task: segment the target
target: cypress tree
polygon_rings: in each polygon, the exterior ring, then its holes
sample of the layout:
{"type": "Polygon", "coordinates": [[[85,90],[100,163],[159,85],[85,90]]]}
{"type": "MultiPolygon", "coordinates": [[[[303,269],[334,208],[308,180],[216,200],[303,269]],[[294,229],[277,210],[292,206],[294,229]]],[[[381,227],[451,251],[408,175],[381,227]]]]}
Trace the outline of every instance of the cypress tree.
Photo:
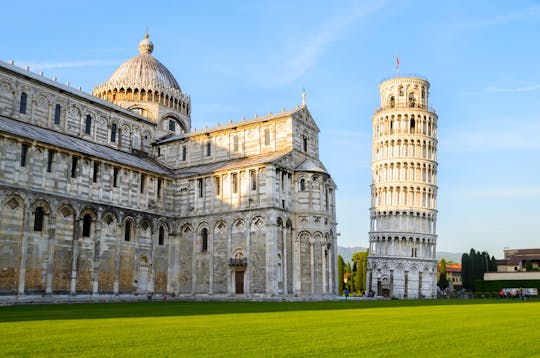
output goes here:
{"type": "Polygon", "coordinates": [[[344,283],[344,261],[341,255],[338,255],[338,283],[337,281],[338,287],[338,291],[339,295],[343,295],[344,283]]]}
{"type": "Polygon", "coordinates": [[[461,262],[462,266],[462,273],[461,271],[462,277],[462,282],[463,288],[469,290],[471,289],[470,280],[471,271],[470,264],[469,255],[465,252],[462,256],[461,262]]]}

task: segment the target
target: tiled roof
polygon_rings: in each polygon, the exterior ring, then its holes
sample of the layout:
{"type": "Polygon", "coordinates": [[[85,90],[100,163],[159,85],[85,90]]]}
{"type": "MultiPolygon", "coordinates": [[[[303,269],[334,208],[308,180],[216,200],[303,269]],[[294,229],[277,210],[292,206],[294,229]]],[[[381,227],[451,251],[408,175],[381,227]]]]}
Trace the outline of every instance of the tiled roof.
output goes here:
{"type": "Polygon", "coordinates": [[[164,175],[170,175],[171,171],[150,158],[121,151],[99,144],[54,131],[4,117],[0,115],[0,132],[4,132],[62,148],[117,163],[164,175]]]}
{"type": "Polygon", "coordinates": [[[283,151],[279,152],[276,152],[244,158],[233,159],[215,163],[211,163],[197,166],[193,166],[175,170],[175,174],[179,177],[185,177],[203,175],[219,171],[245,167],[277,161],[291,152],[289,151],[283,151]]]}
{"type": "Polygon", "coordinates": [[[328,174],[328,172],[321,163],[316,163],[309,159],[306,159],[299,165],[296,168],[297,171],[314,172],[318,172],[328,174]]]}

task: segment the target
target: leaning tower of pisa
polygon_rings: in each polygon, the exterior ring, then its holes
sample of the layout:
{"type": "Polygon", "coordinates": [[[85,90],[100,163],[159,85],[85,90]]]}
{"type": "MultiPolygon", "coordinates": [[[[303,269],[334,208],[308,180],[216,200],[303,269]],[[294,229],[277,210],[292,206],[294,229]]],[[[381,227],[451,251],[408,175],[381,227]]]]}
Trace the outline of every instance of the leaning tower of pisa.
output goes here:
{"type": "Polygon", "coordinates": [[[400,75],[383,81],[379,86],[381,107],[376,110],[373,116],[372,172],[370,220],[368,268],[367,275],[367,289],[379,296],[402,298],[434,298],[436,294],[436,223],[437,213],[436,206],[437,188],[436,184],[437,166],[436,156],[437,142],[437,114],[428,104],[430,82],[416,75],[400,75]]]}

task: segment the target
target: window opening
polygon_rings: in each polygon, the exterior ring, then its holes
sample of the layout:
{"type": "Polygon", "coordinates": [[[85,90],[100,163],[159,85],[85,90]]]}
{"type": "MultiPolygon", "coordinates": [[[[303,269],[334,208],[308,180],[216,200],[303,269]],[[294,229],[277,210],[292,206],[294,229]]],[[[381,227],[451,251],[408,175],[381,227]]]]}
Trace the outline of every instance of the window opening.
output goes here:
{"type": "Polygon", "coordinates": [[[233,173],[232,176],[232,187],[233,193],[238,193],[238,175],[237,173],[233,173]]]}
{"type": "Polygon", "coordinates": [[[76,178],[77,174],[78,157],[74,156],[72,158],[71,172],[71,176],[72,178],[76,178]]]}
{"type": "Polygon", "coordinates": [[[100,166],[99,162],[94,162],[93,169],[93,182],[96,183],[98,181],[99,171],[100,166]]]}
{"type": "Polygon", "coordinates": [[[55,107],[54,120],[54,124],[60,124],[61,110],[61,106],[60,104],[56,104],[55,107]]]}
{"type": "Polygon", "coordinates": [[[253,191],[257,189],[257,181],[256,172],[255,170],[251,170],[250,173],[250,178],[251,190],[253,190],[253,191]]]}
{"type": "Polygon", "coordinates": [[[116,142],[117,128],[116,122],[111,125],[111,130],[110,141],[114,143],[116,142]]]}
{"type": "Polygon", "coordinates": [[[130,241],[131,240],[132,224],[132,223],[129,219],[125,224],[124,240],[126,241],[130,241]]]}
{"type": "Polygon", "coordinates": [[[159,246],[163,246],[164,244],[165,235],[165,231],[163,227],[164,226],[160,226],[159,230],[158,243],[159,246]]]}
{"type": "Polygon", "coordinates": [[[201,251],[205,252],[206,251],[208,250],[208,230],[205,228],[203,228],[201,232],[201,240],[202,238],[201,247],[201,251]]]}
{"type": "Polygon", "coordinates": [[[204,179],[201,178],[197,180],[198,184],[198,194],[199,198],[202,198],[204,193],[204,179]]]}
{"type": "Polygon", "coordinates": [[[50,150],[48,151],[47,166],[47,172],[52,172],[52,165],[54,156],[54,152],[50,150]]]}
{"type": "Polygon", "coordinates": [[[37,207],[35,211],[34,224],[34,231],[39,232],[41,232],[43,229],[43,220],[44,212],[43,207],[37,207]]]}
{"type": "Polygon", "coordinates": [[[23,143],[21,146],[21,154],[20,165],[21,167],[25,167],[26,163],[26,159],[28,150],[28,145],[23,143]]]}
{"type": "Polygon", "coordinates": [[[146,174],[142,173],[141,172],[140,181],[140,193],[144,193],[145,187],[146,178],[146,174]]]}
{"type": "Polygon", "coordinates": [[[91,216],[90,214],[86,214],[83,218],[83,237],[90,237],[91,229],[91,216]]]}
{"type": "Polygon", "coordinates": [[[114,187],[118,187],[119,172],[119,168],[114,168],[113,171],[113,185],[114,187]]]}
{"type": "Polygon", "coordinates": [[[27,94],[24,92],[22,92],[20,98],[20,113],[22,114],[26,114],[27,102],[27,94]]]}
{"type": "Polygon", "coordinates": [[[91,134],[92,119],[90,115],[88,115],[86,116],[85,127],[85,133],[89,135],[91,134]]]}

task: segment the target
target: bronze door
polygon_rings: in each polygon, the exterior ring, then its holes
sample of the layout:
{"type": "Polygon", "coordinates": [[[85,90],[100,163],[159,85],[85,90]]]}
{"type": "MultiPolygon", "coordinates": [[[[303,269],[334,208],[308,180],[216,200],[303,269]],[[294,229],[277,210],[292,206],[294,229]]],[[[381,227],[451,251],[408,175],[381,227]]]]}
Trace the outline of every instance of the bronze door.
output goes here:
{"type": "Polygon", "coordinates": [[[244,272],[246,271],[235,271],[235,290],[236,294],[243,294],[244,292],[244,272]]]}

